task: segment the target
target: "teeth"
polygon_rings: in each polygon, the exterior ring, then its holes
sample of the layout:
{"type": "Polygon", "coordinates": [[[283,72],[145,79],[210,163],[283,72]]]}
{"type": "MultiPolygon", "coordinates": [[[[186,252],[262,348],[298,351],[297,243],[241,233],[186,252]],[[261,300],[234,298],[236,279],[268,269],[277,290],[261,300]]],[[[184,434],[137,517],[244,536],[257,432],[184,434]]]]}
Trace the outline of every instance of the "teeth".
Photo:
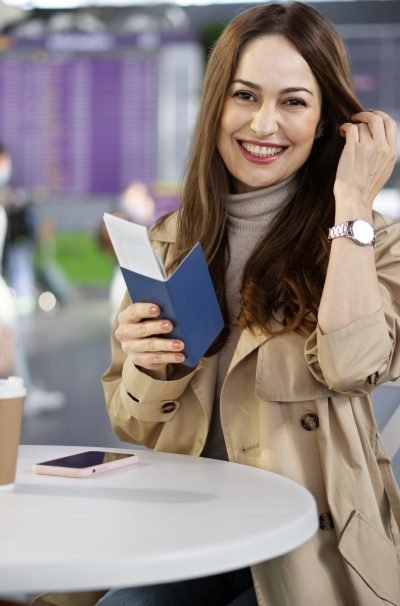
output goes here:
{"type": "Polygon", "coordinates": [[[282,152],[286,148],[282,147],[271,147],[256,145],[245,142],[241,142],[242,147],[247,151],[253,155],[257,157],[267,157],[274,156],[282,152]]]}

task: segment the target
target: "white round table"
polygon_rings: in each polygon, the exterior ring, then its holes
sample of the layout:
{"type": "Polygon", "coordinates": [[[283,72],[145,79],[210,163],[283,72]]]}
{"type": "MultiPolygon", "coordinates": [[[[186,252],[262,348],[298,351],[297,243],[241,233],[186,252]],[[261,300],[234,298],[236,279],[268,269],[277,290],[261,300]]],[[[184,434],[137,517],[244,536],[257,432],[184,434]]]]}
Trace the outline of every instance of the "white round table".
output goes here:
{"type": "Polygon", "coordinates": [[[135,449],[141,461],[132,467],[81,479],[36,475],[31,472],[31,464],[93,448],[56,446],[21,446],[15,491],[0,493],[0,592],[5,593],[75,590],[151,584],[197,577],[233,570],[284,554],[306,542],[316,532],[318,521],[314,499],[307,490],[284,477],[251,467],[214,460],[135,449]]]}

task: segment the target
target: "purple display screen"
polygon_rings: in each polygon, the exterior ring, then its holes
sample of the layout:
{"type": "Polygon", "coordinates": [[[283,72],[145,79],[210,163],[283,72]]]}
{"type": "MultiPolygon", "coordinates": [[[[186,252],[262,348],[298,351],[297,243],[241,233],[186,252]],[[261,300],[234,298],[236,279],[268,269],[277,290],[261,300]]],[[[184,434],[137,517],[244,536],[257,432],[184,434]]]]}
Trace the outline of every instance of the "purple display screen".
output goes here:
{"type": "Polygon", "coordinates": [[[44,188],[50,191],[77,195],[119,193],[133,181],[152,182],[157,178],[158,60],[156,52],[140,52],[136,49],[115,49],[110,53],[50,53],[43,51],[28,52],[16,49],[0,53],[0,138],[11,151],[13,158],[13,184],[25,188],[44,188]]]}

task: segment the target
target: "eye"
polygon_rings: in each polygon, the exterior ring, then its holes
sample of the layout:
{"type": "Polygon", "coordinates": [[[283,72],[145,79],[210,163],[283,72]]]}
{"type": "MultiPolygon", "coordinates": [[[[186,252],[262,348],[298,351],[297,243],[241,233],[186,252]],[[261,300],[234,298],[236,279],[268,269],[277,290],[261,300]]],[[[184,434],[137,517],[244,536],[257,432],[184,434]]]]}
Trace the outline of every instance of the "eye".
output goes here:
{"type": "Polygon", "coordinates": [[[233,93],[233,97],[238,99],[242,101],[252,101],[256,100],[255,96],[251,93],[247,91],[242,91],[240,90],[233,93]]]}
{"type": "Polygon", "coordinates": [[[306,106],[306,102],[302,99],[298,98],[291,98],[284,101],[284,104],[288,105],[290,107],[304,107],[306,106]]]}

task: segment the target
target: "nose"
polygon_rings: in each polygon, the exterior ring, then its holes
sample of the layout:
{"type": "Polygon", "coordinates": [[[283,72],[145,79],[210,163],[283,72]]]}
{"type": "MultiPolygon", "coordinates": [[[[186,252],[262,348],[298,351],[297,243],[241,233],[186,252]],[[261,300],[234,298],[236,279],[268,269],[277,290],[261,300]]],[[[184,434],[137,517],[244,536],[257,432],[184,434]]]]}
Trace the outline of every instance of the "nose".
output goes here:
{"type": "Polygon", "coordinates": [[[264,138],[277,132],[279,128],[278,113],[276,108],[268,104],[263,104],[253,113],[250,125],[251,130],[260,138],[264,138]]]}

